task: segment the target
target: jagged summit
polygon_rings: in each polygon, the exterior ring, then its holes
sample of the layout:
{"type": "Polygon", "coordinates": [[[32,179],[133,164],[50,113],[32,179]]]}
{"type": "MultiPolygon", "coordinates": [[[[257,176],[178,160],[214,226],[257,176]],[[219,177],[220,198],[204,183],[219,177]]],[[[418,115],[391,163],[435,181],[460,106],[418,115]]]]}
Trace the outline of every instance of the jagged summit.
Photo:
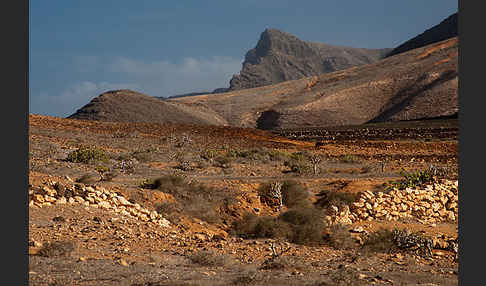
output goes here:
{"type": "Polygon", "coordinates": [[[335,46],[322,43],[317,43],[304,41],[289,33],[281,31],[277,29],[266,29],[261,34],[259,40],[254,48],[250,50],[246,53],[242,69],[238,75],[234,75],[230,82],[230,90],[235,90],[263,86],[339,70],[363,64],[373,63],[380,59],[390,49],[364,49],[335,46]]]}

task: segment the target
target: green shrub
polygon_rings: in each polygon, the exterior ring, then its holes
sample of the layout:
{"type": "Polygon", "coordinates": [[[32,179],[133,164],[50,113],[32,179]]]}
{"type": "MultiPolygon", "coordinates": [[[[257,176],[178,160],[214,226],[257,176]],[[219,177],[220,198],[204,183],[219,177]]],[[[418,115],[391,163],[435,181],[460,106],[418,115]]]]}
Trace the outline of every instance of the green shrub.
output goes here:
{"type": "Polygon", "coordinates": [[[200,157],[206,160],[211,161],[218,155],[218,152],[216,150],[212,149],[206,149],[201,152],[200,157]]]}
{"type": "Polygon", "coordinates": [[[344,163],[360,163],[361,161],[362,160],[358,157],[354,155],[348,154],[347,154],[340,157],[340,161],[344,163]]]}
{"type": "Polygon", "coordinates": [[[109,172],[110,170],[110,168],[106,166],[99,165],[95,167],[95,169],[98,173],[102,173],[102,174],[106,172],[109,172]]]}
{"type": "Polygon", "coordinates": [[[313,169],[310,163],[305,161],[292,159],[284,162],[284,166],[289,167],[290,171],[291,172],[296,173],[301,175],[308,174],[312,173],[313,169]]]}
{"type": "Polygon", "coordinates": [[[389,190],[395,188],[402,190],[406,188],[413,188],[427,184],[433,182],[434,178],[431,171],[429,169],[415,172],[406,173],[402,172],[400,173],[403,177],[403,179],[396,181],[391,181],[385,184],[385,190],[389,190]]]}
{"type": "Polygon", "coordinates": [[[273,149],[267,152],[270,160],[273,161],[282,161],[289,160],[291,156],[291,153],[286,151],[276,150],[278,149],[273,149]]]}
{"type": "Polygon", "coordinates": [[[109,158],[107,154],[102,150],[97,148],[90,148],[84,147],[76,150],[68,154],[67,161],[75,163],[88,163],[101,161],[104,162],[108,162],[109,158]]]}

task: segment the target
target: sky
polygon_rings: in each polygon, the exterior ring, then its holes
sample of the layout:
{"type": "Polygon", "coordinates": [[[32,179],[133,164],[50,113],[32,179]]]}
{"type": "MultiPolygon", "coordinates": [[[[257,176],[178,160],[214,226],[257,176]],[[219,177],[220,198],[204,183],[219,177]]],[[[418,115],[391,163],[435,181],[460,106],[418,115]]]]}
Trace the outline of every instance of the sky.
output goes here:
{"type": "Polygon", "coordinates": [[[229,1],[211,0],[189,0],[167,1],[153,0],[135,1],[131,0],[101,1],[30,0],[29,15],[29,113],[62,117],[67,117],[102,93],[110,90],[129,89],[150,95],[166,97],[182,93],[209,91],[223,87],[228,87],[231,77],[240,72],[246,52],[255,47],[261,33],[269,27],[293,34],[302,40],[360,48],[393,48],[434,26],[458,10],[458,0],[414,0],[400,1],[378,0],[367,1],[357,0],[330,0],[326,1],[254,0],[229,1]]]}

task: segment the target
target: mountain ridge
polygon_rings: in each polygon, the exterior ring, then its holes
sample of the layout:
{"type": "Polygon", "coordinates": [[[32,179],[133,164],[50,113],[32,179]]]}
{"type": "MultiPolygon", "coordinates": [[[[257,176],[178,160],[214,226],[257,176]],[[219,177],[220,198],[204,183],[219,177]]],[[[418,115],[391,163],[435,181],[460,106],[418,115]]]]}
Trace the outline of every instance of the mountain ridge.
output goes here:
{"type": "Polygon", "coordinates": [[[301,40],[294,35],[275,29],[266,29],[261,34],[255,48],[251,49],[245,54],[245,58],[240,73],[233,76],[230,82],[229,91],[234,90],[264,86],[290,80],[298,79],[309,76],[345,69],[353,66],[375,62],[384,56],[390,49],[364,49],[330,45],[323,43],[310,42],[301,40]]]}

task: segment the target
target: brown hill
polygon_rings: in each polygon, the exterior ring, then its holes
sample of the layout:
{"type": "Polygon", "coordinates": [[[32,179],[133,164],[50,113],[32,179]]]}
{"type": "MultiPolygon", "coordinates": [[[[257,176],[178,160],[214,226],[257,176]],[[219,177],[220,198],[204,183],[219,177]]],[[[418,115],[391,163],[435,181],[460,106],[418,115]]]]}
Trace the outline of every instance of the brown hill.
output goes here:
{"type": "Polygon", "coordinates": [[[189,106],[183,103],[163,101],[159,99],[137,92],[129,90],[117,90],[106,92],[93,99],[86,105],[67,118],[74,119],[83,119],[104,121],[125,122],[143,122],[166,123],[205,124],[210,125],[226,125],[226,121],[212,110],[193,104],[189,106]]]}
{"type": "Polygon", "coordinates": [[[230,125],[268,129],[276,129],[312,126],[330,126],[354,124],[360,124],[368,122],[406,120],[453,115],[458,113],[458,37],[406,52],[369,64],[312,77],[288,81],[272,85],[248,89],[232,91],[225,93],[170,99],[169,102],[177,102],[204,106],[222,116],[230,125]]]}
{"type": "Polygon", "coordinates": [[[458,12],[453,14],[438,24],[419,35],[411,39],[400,45],[391,51],[387,56],[387,57],[391,56],[424,46],[441,41],[454,37],[458,36],[458,12]]]}
{"type": "Polygon", "coordinates": [[[256,47],[247,52],[242,69],[239,74],[233,76],[230,82],[230,90],[236,90],[257,87],[274,84],[285,81],[336,71],[363,64],[373,63],[383,57],[391,49],[363,49],[329,45],[322,43],[307,42],[302,40],[291,34],[274,29],[266,29],[261,35],[256,47]]]}

